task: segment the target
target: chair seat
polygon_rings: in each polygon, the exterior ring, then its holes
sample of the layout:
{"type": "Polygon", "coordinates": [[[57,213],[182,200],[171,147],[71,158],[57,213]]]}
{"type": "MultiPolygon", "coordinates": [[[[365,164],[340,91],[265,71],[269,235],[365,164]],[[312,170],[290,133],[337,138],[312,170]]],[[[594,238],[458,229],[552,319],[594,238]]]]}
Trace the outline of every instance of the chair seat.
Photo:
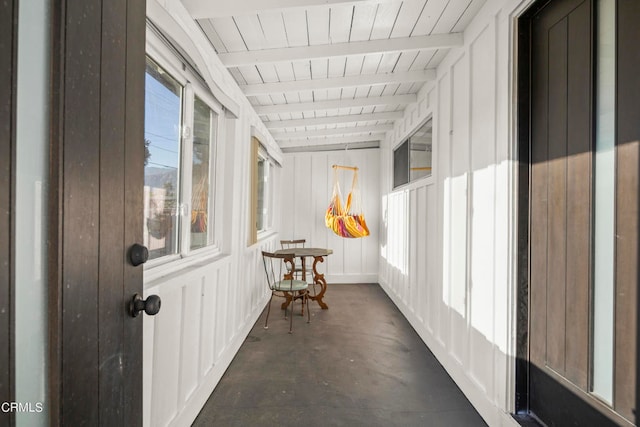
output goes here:
{"type": "Polygon", "coordinates": [[[271,291],[271,297],[268,304],[264,328],[268,329],[268,322],[272,299],[275,296],[282,298],[286,298],[286,302],[282,306],[286,320],[287,314],[287,307],[291,306],[289,318],[289,333],[292,333],[293,319],[293,305],[297,300],[301,300],[302,310],[304,316],[304,306],[307,305],[307,323],[310,323],[309,296],[309,287],[306,281],[297,279],[293,276],[295,267],[295,258],[294,254],[278,254],[262,251],[262,256],[267,282],[271,291]]]}
{"type": "Polygon", "coordinates": [[[287,280],[279,281],[274,283],[273,289],[279,291],[300,291],[304,290],[308,288],[308,283],[301,280],[293,280],[287,280]]]}

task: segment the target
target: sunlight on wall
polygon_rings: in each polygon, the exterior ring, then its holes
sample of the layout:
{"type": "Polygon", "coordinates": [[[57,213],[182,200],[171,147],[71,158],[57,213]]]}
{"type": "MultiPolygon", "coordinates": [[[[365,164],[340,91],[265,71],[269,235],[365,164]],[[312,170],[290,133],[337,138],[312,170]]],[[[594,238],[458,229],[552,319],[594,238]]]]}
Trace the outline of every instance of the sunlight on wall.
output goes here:
{"type": "Polygon", "coordinates": [[[424,190],[420,184],[411,185],[404,201],[401,194],[392,192],[390,178],[386,184],[388,194],[381,212],[388,217],[388,223],[381,223],[381,235],[388,233],[385,247],[381,246],[380,282],[438,359],[490,425],[512,425],[508,413],[514,409],[514,369],[517,266],[516,210],[517,162],[512,159],[512,77],[509,70],[512,65],[511,10],[523,6],[520,0],[494,1],[465,31],[465,48],[452,51],[438,67],[438,80],[419,92],[417,107],[408,106],[405,115],[388,142],[383,164],[392,173],[391,148],[401,141],[403,132],[409,132],[431,113],[434,121],[434,174],[432,203],[421,204],[419,193],[424,190]],[[425,259],[431,262],[425,265],[427,281],[422,277],[421,264],[425,259]],[[407,226],[400,235],[398,220],[406,221],[407,226]],[[407,263],[407,275],[401,276],[397,270],[407,263]],[[419,109],[426,99],[429,108],[419,109]]]}
{"type": "Polygon", "coordinates": [[[494,210],[495,197],[494,184],[494,167],[490,166],[484,169],[473,171],[472,176],[471,261],[471,287],[470,292],[472,304],[471,311],[471,325],[488,339],[492,339],[493,315],[494,255],[494,229],[495,225],[494,210]]]}
{"type": "Polygon", "coordinates": [[[391,266],[397,268],[402,275],[408,275],[408,259],[407,255],[408,247],[408,192],[404,191],[392,193],[388,196],[388,202],[387,212],[388,220],[387,243],[387,261],[391,266]]]}
{"type": "Polygon", "coordinates": [[[494,237],[493,270],[493,278],[494,294],[493,298],[494,324],[494,342],[503,354],[510,355],[512,350],[508,346],[508,322],[500,319],[506,319],[511,307],[510,299],[510,276],[511,272],[508,267],[513,248],[510,243],[510,214],[506,208],[509,204],[509,172],[515,168],[511,161],[503,161],[495,166],[495,191],[494,223],[495,231],[494,237]]]}
{"type": "Polygon", "coordinates": [[[444,196],[443,197],[443,214],[442,219],[443,223],[442,230],[443,235],[442,242],[442,281],[442,300],[446,306],[449,306],[450,294],[450,265],[451,243],[451,237],[450,233],[451,227],[451,193],[450,178],[446,178],[443,183],[444,196]]]}
{"type": "Polygon", "coordinates": [[[462,175],[448,179],[451,193],[450,198],[451,203],[450,222],[450,251],[448,255],[448,260],[450,264],[450,306],[463,317],[466,317],[466,271],[467,255],[466,251],[467,243],[467,201],[468,173],[463,173],[462,175]]]}
{"type": "Polygon", "coordinates": [[[387,195],[383,195],[381,199],[381,221],[379,245],[380,249],[380,256],[385,259],[387,259],[388,246],[387,241],[388,219],[388,199],[387,195]]]}

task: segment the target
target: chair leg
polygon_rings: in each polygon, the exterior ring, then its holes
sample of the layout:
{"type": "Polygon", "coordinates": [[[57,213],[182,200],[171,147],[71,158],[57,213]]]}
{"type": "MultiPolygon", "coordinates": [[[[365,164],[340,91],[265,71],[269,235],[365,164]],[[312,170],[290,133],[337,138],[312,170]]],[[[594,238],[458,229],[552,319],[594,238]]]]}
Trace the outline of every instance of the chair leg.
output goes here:
{"type": "Polygon", "coordinates": [[[309,292],[307,291],[306,295],[305,293],[305,298],[304,297],[303,304],[305,299],[306,301],[307,309],[308,320],[307,323],[310,323],[310,317],[309,300],[310,300],[309,296],[309,292]]]}
{"type": "MultiPolygon", "coordinates": [[[[285,302],[284,315],[285,321],[287,318],[287,308],[292,307],[293,305],[294,300],[287,291],[285,294],[284,292],[285,302]]],[[[291,315],[293,315],[293,308],[291,308],[291,315]]]]}
{"type": "Polygon", "coordinates": [[[290,327],[289,334],[292,334],[292,324],[294,315],[293,314],[293,310],[294,312],[293,306],[295,301],[293,298],[290,305],[291,307],[291,312],[289,318],[290,316],[290,327]]]}
{"type": "Polygon", "coordinates": [[[272,292],[268,305],[267,315],[266,317],[264,329],[268,329],[268,320],[270,312],[271,304],[273,298],[273,294],[272,292]]]}

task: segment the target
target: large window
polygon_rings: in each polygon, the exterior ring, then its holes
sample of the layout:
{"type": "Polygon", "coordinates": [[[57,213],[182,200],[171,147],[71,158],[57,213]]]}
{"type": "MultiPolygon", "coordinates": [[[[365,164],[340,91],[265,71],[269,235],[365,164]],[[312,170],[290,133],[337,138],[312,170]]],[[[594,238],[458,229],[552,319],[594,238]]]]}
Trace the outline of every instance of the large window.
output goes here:
{"type": "Polygon", "coordinates": [[[181,143],[180,132],[182,121],[183,87],[151,59],[147,59],[145,82],[145,184],[144,190],[145,210],[145,244],[148,248],[152,259],[166,255],[178,253],[178,228],[179,224],[176,220],[178,212],[181,143]]]}
{"type": "Polygon", "coordinates": [[[206,90],[198,85],[187,82],[187,71],[180,72],[169,64],[163,65],[147,57],[145,84],[145,176],[144,199],[144,244],[148,247],[151,259],[169,260],[189,255],[194,250],[214,246],[215,238],[213,231],[213,187],[215,147],[219,108],[208,94],[206,90]]]}
{"type": "Polygon", "coordinates": [[[393,187],[397,187],[424,177],[431,176],[432,172],[432,120],[430,117],[426,122],[398,146],[393,152],[394,161],[393,165],[394,169],[393,173],[394,178],[393,187]]]}

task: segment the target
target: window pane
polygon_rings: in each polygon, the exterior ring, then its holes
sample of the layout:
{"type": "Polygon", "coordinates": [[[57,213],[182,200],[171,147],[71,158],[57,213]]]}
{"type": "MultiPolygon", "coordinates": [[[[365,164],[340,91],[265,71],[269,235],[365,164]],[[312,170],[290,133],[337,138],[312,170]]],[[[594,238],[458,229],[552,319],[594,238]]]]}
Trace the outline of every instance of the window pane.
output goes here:
{"type": "Polygon", "coordinates": [[[263,169],[263,175],[262,184],[263,188],[262,192],[262,229],[265,230],[269,229],[268,215],[269,205],[269,184],[268,180],[269,172],[269,162],[265,159],[263,169]]]}
{"type": "Polygon", "coordinates": [[[145,170],[144,205],[144,243],[149,250],[151,260],[166,255],[178,253],[178,225],[177,218],[179,194],[180,142],[182,91],[181,85],[154,62],[147,57],[145,82],[145,170]]]}
{"type": "Polygon", "coordinates": [[[401,185],[408,183],[408,168],[409,170],[408,161],[409,152],[408,145],[408,141],[404,141],[394,152],[394,183],[393,187],[395,188],[401,185]]]}
{"type": "Polygon", "coordinates": [[[431,175],[432,157],[432,120],[430,119],[410,137],[409,147],[410,149],[410,181],[431,175]]]}
{"type": "Polygon", "coordinates": [[[264,219],[265,215],[265,172],[267,164],[265,160],[259,157],[258,162],[258,168],[257,177],[258,181],[257,186],[257,203],[256,222],[257,220],[256,228],[259,232],[265,228],[265,223],[264,219]]]}
{"type": "Polygon", "coordinates": [[[211,174],[210,165],[211,142],[213,113],[209,107],[197,97],[195,97],[194,109],[192,177],[191,218],[191,250],[204,247],[212,243],[212,235],[209,231],[211,226],[210,209],[210,178],[211,174]]]}
{"type": "Polygon", "coordinates": [[[615,229],[615,52],[615,0],[600,0],[598,4],[597,59],[596,136],[595,148],[594,255],[595,264],[594,275],[593,364],[593,392],[609,403],[613,403],[614,353],[614,323],[615,229]]]}

